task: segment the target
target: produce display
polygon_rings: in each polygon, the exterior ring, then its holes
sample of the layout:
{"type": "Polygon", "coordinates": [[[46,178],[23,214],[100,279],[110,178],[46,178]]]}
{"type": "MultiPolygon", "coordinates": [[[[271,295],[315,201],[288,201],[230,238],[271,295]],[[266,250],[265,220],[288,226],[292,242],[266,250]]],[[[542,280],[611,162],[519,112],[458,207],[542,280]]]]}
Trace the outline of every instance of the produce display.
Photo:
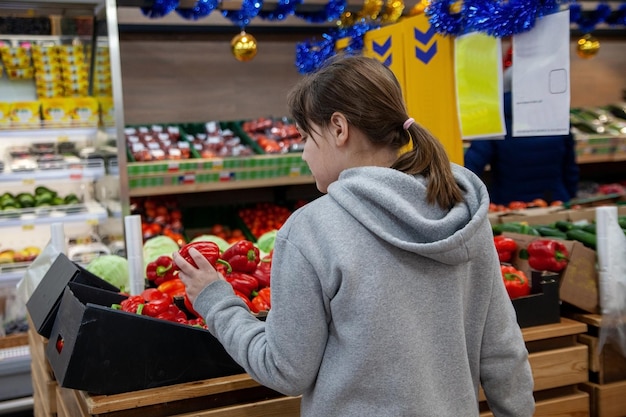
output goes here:
{"type": "Polygon", "coordinates": [[[23,248],[17,249],[6,249],[0,250],[0,267],[3,265],[8,266],[8,264],[11,264],[10,266],[16,266],[12,264],[19,264],[31,262],[41,253],[41,248],[37,246],[28,246],[23,248]]]}
{"type": "MultiPolygon", "coordinates": [[[[231,285],[235,294],[243,300],[253,314],[258,314],[271,309],[271,278],[270,274],[273,245],[268,248],[271,252],[265,256],[253,242],[242,239],[222,250],[215,242],[207,240],[188,243],[179,248],[177,244],[168,237],[159,236],[145,242],[143,249],[145,265],[146,288],[140,295],[129,296],[118,305],[111,306],[121,310],[165,320],[207,328],[206,324],[193,308],[186,294],[184,285],[178,276],[178,269],[172,258],[171,254],[175,251],[194,266],[195,262],[189,253],[190,248],[198,250],[224,277],[231,285]]],[[[117,285],[121,282],[121,278],[127,279],[127,271],[125,278],[104,269],[104,261],[91,268],[94,273],[117,285]]],[[[127,285],[127,281],[122,282],[127,285]]]]}
{"type": "Polygon", "coordinates": [[[185,131],[188,131],[186,138],[191,143],[194,150],[199,154],[201,158],[214,158],[247,156],[251,156],[255,154],[254,150],[250,145],[246,143],[230,129],[221,127],[219,122],[212,121],[202,124],[201,130],[194,126],[184,126],[185,131]]]}
{"type": "MultiPolygon", "coordinates": [[[[257,238],[266,233],[280,228],[292,213],[287,207],[271,203],[259,203],[254,206],[242,208],[238,212],[239,217],[242,219],[245,225],[255,238],[257,238]]],[[[305,203],[300,203],[295,205],[297,206],[305,203]]]]}
{"type": "Polygon", "coordinates": [[[171,197],[135,199],[131,200],[131,214],[140,214],[142,223],[142,234],[144,241],[157,236],[163,235],[169,237],[175,241],[181,246],[186,242],[183,231],[182,213],[175,198],[171,197]]]}
{"type": "MultiPolygon", "coordinates": [[[[563,239],[577,241],[591,249],[596,249],[597,241],[596,231],[594,222],[577,223],[564,220],[559,220],[547,225],[530,225],[525,222],[508,222],[497,224],[492,226],[493,231],[496,236],[504,232],[508,232],[563,239]]],[[[626,216],[618,216],[618,222],[625,234],[626,232],[626,216]]]]}
{"type": "Polygon", "coordinates": [[[256,142],[265,153],[270,154],[293,152],[301,152],[304,145],[300,134],[295,125],[285,118],[278,119],[266,118],[258,118],[258,119],[243,122],[242,127],[245,133],[255,142],[256,142]]]}
{"type": "Polygon", "coordinates": [[[530,295],[532,290],[532,284],[525,272],[511,263],[516,255],[521,260],[526,260],[531,270],[545,272],[560,273],[566,268],[569,262],[569,252],[563,241],[558,238],[536,238],[522,248],[515,239],[508,236],[496,235],[493,239],[496,250],[498,254],[503,282],[510,298],[515,299],[530,295]]]}
{"type": "Polygon", "coordinates": [[[4,192],[0,197],[0,220],[6,216],[10,217],[14,214],[20,214],[20,209],[30,209],[55,206],[69,206],[79,204],[80,200],[76,194],[72,193],[64,195],[59,195],[57,191],[44,186],[37,186],[33,192],[23,192],[15,194],[8,192],[4,192]]]}
{"type": "Polygon", "coordinates": [[[153,125],[149,126],[126,127],[124,131],[125,139],[130,153],[133,159],[138,162],[189,159],[191,156],[191,150],[190,143],[182,136],[178,126],[170,125],[153,125]]]}

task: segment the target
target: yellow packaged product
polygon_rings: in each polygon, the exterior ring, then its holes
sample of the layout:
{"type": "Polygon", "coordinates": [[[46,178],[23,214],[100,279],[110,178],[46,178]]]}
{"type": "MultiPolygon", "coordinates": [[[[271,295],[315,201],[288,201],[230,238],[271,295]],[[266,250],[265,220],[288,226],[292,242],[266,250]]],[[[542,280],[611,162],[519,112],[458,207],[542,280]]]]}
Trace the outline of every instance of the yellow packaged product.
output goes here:
{"type": "Polygon", "coordinates": [[[16,67],[20,68],[27,67],[31,65],[31,57],[30,50],[26,48],[22,47],[14,47],[4,46],[0,48],[0,52],[3,62],[6,67],[16,67]]]}
{"type": "Polygon", "coordinates": [[[41,119],[40,111],[41,105],[40,101],[21,101],[12,103],[10,109],[10,118],[12,127],[35,127],[40,125],[41,119]]]}
{"type": "Polygon", "coordinates": [[[99,108],[98,101],[93,97],[73,97],[74,107],[72,114],[72,120],[82,125],[94,126],[98,124],[99,118],[99,108]]]}
{"type": "Polygon", "coordinates": [[[70,124],[72,119],[71,115],[74,105],[72,98],[60,97],[55,97],[53,98],[47,98],[41,99],[41,108],[45,127],[55,127],[66,126],[70,124]]]}
{"type": "Polygon", "coordinates": [[[110,96],[102,96],[97,98],[100,108],[100,119],[102,126],[107,127],[115,126],[115,119],[113,98],[110,96]]]}
{"type": "Polygon", "coordinates": [[[6,71],[9,79],[14,80],[30,79],[34,78],[34,68],[32,67],[16,68],[18,67],[7,67],[6,71]]]}
{"type": "Polygon", "coordinates": [[[8,128],[10,124],[10,113],[11,103],[5,102],[0,102],[0,128],[8,128]]]}

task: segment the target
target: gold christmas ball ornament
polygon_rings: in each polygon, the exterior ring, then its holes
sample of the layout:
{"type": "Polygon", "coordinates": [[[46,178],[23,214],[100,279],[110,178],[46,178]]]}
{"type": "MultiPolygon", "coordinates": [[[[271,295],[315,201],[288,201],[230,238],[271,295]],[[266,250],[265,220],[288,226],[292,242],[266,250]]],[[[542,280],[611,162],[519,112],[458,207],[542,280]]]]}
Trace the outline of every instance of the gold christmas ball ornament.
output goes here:
{"type": "Polygon", "coordinates": [[[599,51],[600,47],[600,42],[596,38],[589,34],[587,34],[578,40],[577,45],[577,52],[578,56],[584,59],[587,59],[595,57],[599,51]]]}
{"type": "Polygon", "coordinates": [[[255,38],[251,35],[246,33],[245,31],[241,31],[239,34],[234,37],[231,41],[231,48],[233,56],[239,61],[243,62],[252,60],[256,56],[257,52],[257,42],[255,38]]]}
{"type": "Polygon", "coordinates": [[[412,9],[408,12],[408,16],[414,16],[419,15],[425,12],[426,7],[429,5],[430,1],[428,0],[420,0],[412,9]]]}

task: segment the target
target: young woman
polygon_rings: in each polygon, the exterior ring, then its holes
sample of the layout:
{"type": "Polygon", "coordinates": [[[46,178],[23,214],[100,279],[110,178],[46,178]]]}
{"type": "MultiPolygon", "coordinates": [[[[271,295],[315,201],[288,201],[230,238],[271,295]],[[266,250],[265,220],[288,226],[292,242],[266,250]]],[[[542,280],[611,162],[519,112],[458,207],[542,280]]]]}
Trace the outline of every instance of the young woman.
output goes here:
{"type": "Polygon", "coordinates": [[[308,163],[323,196],[295,211],[277,235],[272,264],[272,307],[265,322],[257,320],[233,293],[230,286],[197,251],[190,251],[199,268],[174,255],[194,308],[204,316],[210,329],[236,361],[257,381],[286,395],[302,395],[301,416],[310,417],[478,416],[478,391],[481,384],[495,416],[531,416],[534,410],[533,381],[524,342],[510,301],[504,289],[487,213],[489,198],[483,183],[467,169],[450,163],[441,144],[407,114],[400,87],[392,72],[377,60],[348,55],[333,59],[316,73],[303,79],[289,94],[289,107],[305,141],[302,158],[308,163]]]}

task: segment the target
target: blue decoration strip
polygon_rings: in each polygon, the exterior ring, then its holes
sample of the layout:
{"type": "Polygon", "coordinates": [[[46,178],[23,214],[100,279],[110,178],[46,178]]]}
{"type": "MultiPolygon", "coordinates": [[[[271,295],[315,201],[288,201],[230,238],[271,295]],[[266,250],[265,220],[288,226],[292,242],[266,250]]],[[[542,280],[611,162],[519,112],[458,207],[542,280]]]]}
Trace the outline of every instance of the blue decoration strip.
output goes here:
{"type": "Polygon", "coordinates": [[[142,13],[146,16],[150,18],[161,18],[167,15],[173,11],[177,8],[179,4],[179,0],[154,0],[152,7],[145,7],[141,8],[142,13]]]}
{"type": "Polygon", "coordinates": [[[190,20],[197,20],[206,17],[212,13],[216,9],[220,3],[220,0],[197,0],[196,4],[191,8],[177,8],[176,11],[179,15],[185,19],[190,20]]]}
{"type": "Polygon", "coordinates": [[[242,29],[249,25],[251,20],[256,17],[259,13],[263,5],[263,0],[243,0],[241,9],[232,11],[230,10],[226,10],[222,11],[223,16],[230,20],[236,24],[242,29]]]}
{"type": "Polygon", "coordinates": [[[259,11],[258,16],[263,19],[271,21],[281,21],[285,19],[289,16],[295,14],[295,10],[298,5],[302,4],[303,0],[279,0],[277,4],[275,9],[271,11],[259,11]]]}

